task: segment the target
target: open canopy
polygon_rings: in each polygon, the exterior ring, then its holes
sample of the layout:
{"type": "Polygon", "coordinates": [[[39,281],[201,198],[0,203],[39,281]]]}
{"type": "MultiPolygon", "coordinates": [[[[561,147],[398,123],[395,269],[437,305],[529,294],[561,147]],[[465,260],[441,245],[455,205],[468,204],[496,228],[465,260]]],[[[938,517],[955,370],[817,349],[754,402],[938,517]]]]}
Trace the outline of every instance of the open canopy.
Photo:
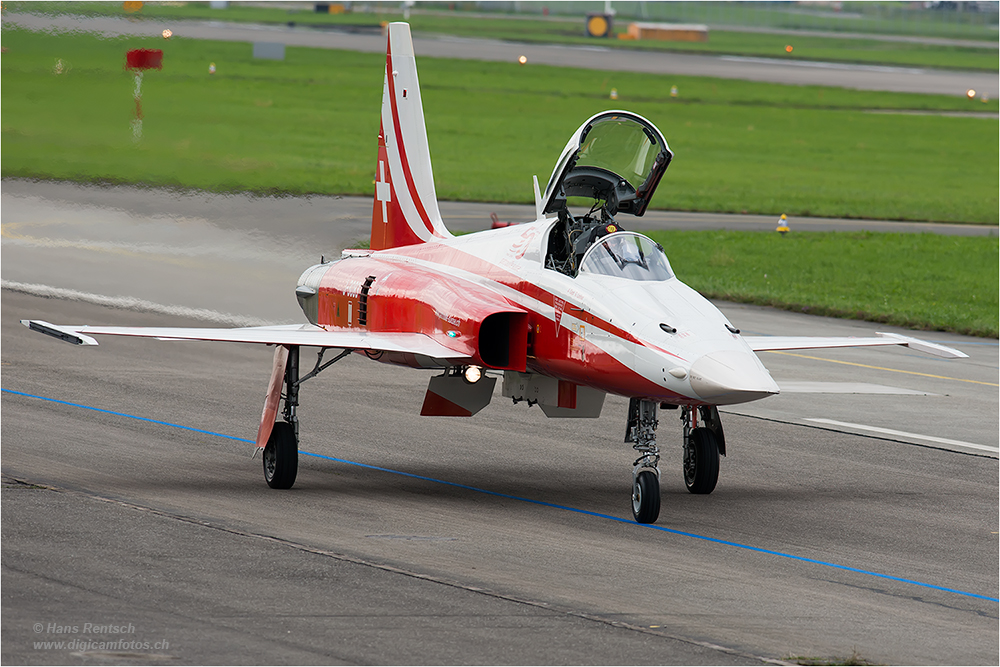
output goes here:
{"type": "Polygon", "coordinates": [[[606,111],[591,117],[573,135],[564,149],[549,180],[544,196],[546,214],[565,208],[567,197],[585,197],[604,202],[609,214],[624,212],[642,216],[655,190],[673,155],[660,131],[646,119],[634,113],[623,111],[606,111]]]}

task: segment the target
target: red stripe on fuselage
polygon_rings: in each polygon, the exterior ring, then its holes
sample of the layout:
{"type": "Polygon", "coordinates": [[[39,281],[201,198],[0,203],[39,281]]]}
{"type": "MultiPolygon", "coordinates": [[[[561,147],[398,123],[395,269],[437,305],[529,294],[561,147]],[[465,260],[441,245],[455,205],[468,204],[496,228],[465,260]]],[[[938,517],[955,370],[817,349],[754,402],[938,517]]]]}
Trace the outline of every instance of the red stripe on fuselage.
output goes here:
{"type": "MultiPolygon", "coordinates": [[[[435,244],[420,244],[422,245],[387,250],[386,253],[410,256],[429,262],[466,271],[503,285],[554,308],[555,295],[539,286],[524,280],[515,274],[467,252],[452,247],[435,244]]],[[[583,310],[572,313],[573,317],[599,328],[610,334],[632,343],[644,346],[683,361],[687,361],[683,357],[654,345],[640,340],[629,332],[599,318],[588,311],[583,310]]],[[[392,261],[392,257],[383,257],[387,261],[392,261]]],[[[380,253],[372,255],[378,257],[380,253]]]]}

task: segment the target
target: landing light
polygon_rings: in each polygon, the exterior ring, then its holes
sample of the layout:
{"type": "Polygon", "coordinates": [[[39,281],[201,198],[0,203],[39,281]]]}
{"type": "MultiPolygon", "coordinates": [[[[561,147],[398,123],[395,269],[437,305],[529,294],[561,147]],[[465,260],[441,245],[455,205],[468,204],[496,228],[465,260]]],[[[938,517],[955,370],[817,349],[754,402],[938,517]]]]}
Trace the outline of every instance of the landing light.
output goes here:
{"type": "Polygon", "coordinates": [[[482,376],[482,369],[477,366],[468,366],[464,372],[464,377],[467,382],[471,384],[474,384],[480,380],[482,376]]]}

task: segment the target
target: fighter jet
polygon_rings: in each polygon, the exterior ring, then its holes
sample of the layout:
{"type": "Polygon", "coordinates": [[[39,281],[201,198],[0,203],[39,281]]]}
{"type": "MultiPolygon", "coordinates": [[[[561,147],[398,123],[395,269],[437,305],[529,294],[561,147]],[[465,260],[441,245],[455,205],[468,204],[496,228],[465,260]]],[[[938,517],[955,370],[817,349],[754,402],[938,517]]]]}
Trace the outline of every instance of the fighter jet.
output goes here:
{"type": "Polygon", "coordinates": [[[588,117],[567,141],[543,192],[534,178],[536,221],[454,237],[444,225],[437,202],[413,48],[407,23],[389,24],[373,206],[370,248],[346,250],[339,259],[314,264],[303,272],[294,291],[307,324],[228,329],[81,326],[22,320],[30,329],[79,345],[98,345],[94,336],[136,336],[162,339],[255,343],[276,347],[256,444],[263,452],[264,478],[271,488],[289,489],[296,479],[299,436],[297,413],[301,385],[351,352],[374,361],[431,370],[421,415],[472,416],[491,402],[497,380],[502,378],[502,397],[538,407],[550,418],[597,418],[608,393],[630,398],[624,441],[634,448],[632,508],[636,522],[655,523],[660,509],[658,410],[678,410],[683,428],[683,476],[690,493],[712,493],[727,446],[717,406],[756,401],[780,392],[756,351],[836,347],[902,345],[943,357],[966,357],[957,350],[892,333],[863,338],[746,337],[718,308],[675,276],[662,245],[628,228],[627,216],[642,216],[674,155],[659,129],[641,115],[617,109],[588,117]],[[300,365],[302,348],[317,348],[316,364],[304,374],[300,365]]]}

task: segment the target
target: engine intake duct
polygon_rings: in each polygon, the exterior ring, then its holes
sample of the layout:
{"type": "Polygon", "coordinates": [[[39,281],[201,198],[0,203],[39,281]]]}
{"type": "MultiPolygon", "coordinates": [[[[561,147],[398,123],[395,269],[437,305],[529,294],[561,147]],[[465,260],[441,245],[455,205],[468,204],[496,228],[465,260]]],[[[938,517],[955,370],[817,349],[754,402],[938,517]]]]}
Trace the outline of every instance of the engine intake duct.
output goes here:
{"type": "Polygon", "coordinates": [[[480,326],[478,336],[478,354],[484,365],[497,369],[525,371],[527,358],[527,341],[528,329],[527,314],[523,312],[498,312],[487,316],[480,326]]]}

